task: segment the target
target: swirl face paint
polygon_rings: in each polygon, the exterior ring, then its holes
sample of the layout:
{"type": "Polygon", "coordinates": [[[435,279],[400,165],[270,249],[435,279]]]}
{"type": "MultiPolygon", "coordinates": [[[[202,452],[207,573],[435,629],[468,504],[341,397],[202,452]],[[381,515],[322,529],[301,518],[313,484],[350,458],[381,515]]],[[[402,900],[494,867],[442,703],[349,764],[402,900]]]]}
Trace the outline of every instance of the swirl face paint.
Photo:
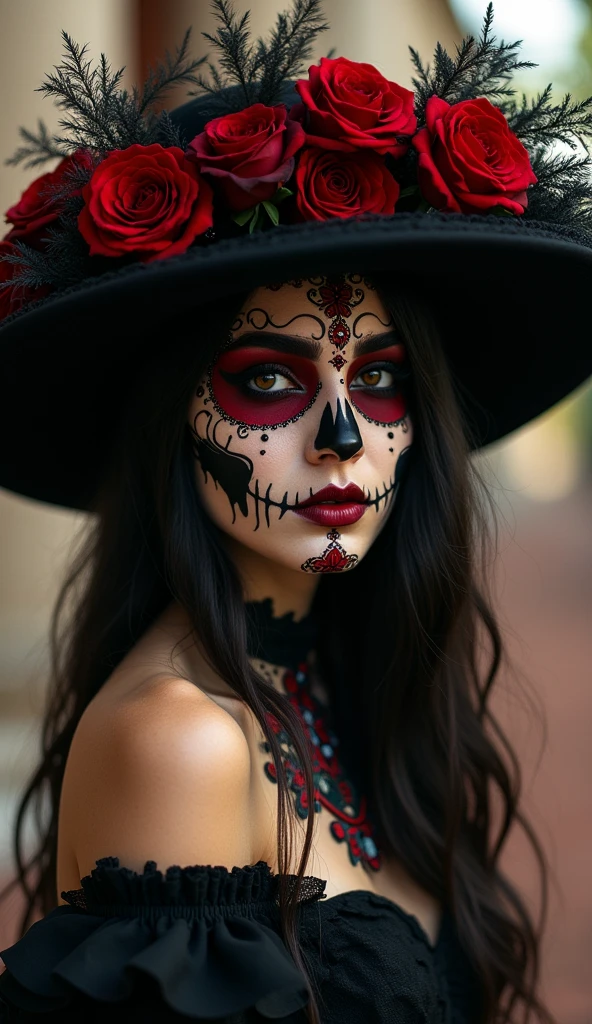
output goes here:
{"type": "Polygon", "coordinates": [[[360,275],[312,278],[256,288],[238,313],[227,340],[197,386],[188,414],[188,428],[196,465],[196,481],[202,503],[215,523],[233,540],[272,561],[304,573],[349,572],[362,559],[387,520],[413,440],[407,405],[409,371],[405,348],[375,287],[360,275]]]}

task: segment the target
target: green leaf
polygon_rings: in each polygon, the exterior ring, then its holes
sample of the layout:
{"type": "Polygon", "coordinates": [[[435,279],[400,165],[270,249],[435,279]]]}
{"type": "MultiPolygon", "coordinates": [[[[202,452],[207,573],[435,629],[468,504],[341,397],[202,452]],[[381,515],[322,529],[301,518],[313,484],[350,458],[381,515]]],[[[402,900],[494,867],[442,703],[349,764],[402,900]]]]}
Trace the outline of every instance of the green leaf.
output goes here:
{"type": "Polygon", "coordinates": [[[494,206],[490,212],[494,215],[500,217],[510,217],[512,218],[516,216],[512,212],[501,206],[494,206]]]}
{"type": "Polygon", "coordinates": [[[426,200],[422,198],[419,203],[416,209],[416,212],[426,212],[430,209],[430,205],[426,200]]]}
{"type": "Polygon", "coordinates": [[[419,188],[417,185],[413,185],[401,190],[399,198],[403,198],[409,196],[415,195],[419,193],[419,188]]]}
{"type": "Polygon", "coordinates": [[[249,225],[249,232],[250,234],[259,229],[263,227],[264,217],[263,212],[261,208],[261,204],[258,204],[255,208],[252,218],[249,225]]]}
{"type": "Polygon", "coordinates": [[[275,227],[279,224],[279,213],[277,207],[271,202],[267,201],[263,201],[261,205],[262,205],[275,227]]]}
{"type": "Polygon", "coordinates": [[[258,203],[257,206],[248,209],[240,212],[234,216],[233,220],[240,226],[244,226],[256,213],[258,209],[258,203]]]}
{"type": "Polygon", "coordinates": [[[284,186],[277,191],[273,197],[272,201],[276,206],[286,198],[291,197],[294,193],[288,188],[284,186]]]}

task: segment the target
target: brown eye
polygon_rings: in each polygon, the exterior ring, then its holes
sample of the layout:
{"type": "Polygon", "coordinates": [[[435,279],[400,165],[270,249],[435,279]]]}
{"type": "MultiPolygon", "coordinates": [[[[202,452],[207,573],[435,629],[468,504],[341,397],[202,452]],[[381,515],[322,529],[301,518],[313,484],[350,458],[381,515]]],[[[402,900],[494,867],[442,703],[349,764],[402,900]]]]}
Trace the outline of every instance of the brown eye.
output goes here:
{"type": "Polygon", "coordinates": [[[262,372],[255,374],[247,379],[246,386],[249,391],[257,393],[267,392],[280,394],[282,392],[295,390],[296,386],[292,380],[278,369],[273,371],[271,367],[266,372],[262,372]]]}
{"type": "Polygon", "coordinates": [[[377,369],[373,369],[365,372],[360,375],[362,380],[365,385],[375,385],[379,382],[381,375],[381,371],[377,369]]]}
{"type": "Polygon", "coordinates": [[[264,390],[268,390],[272,388],[275,382],[276,378],[276,374],[262,374],[252,378],[257,388],[264,390]]]}
{"type": "Polygon", "coordinates": [[[393,372],[387,368],[388,364],[382,367],[380,366],[369,367],[361,371],[351,383],[350,387],[355,390],[366,388],[377,391],[385,391],[393,387],[395,380],[393,372]]]}

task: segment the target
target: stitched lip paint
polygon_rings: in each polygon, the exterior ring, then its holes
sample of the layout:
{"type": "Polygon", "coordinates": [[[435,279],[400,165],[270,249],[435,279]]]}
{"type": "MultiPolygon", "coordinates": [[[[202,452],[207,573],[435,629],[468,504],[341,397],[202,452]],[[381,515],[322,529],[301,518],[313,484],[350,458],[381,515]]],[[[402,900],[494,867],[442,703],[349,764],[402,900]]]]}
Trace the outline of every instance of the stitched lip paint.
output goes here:
{"type": "Polygon", "coordinates": [[[361,519],[368,507],[367,501],[361,488],[354,484],[350,484],[344,488],[339,488],[334,485],[329,485],[298,504],[294,509],[295,513],[312,522],[322,526],[331,527],[351,525],[361,519]]]}

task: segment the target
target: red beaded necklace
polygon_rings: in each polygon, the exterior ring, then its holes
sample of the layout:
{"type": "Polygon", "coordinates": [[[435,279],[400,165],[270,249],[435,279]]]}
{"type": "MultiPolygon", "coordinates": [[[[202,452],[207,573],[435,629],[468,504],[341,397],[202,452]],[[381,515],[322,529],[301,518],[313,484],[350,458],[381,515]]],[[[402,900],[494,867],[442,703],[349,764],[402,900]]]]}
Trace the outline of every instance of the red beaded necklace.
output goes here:
{"type": "MultiPolygon", "coordinates": [[[[368,819],[365,797],[358,795],[354,787],[345,777],[337,755],[338,740],[328,724],[328,711],[310,691],[308,666],[302,662],[296,671],[286,670],[282,680],[291,705],[298,715],[308,736],[312,762],[315,792],[314,811],[318,813],[324,806],[331,814],[330,832],[337,842],[346,843],[351,863],[356,866],[361,861],[377,872],[381,866],[380,853],[373,837],[373,829],[368,819]]],[[[304,774],[298,762],[289,737],[275,717],[269,712],[267,718],[282,747],[282,763],[289,787],[294,796],[297,814],[304,819],[309,816],[304,774]]],[[[264,767],[267,777],[277,783],[275,764],[269,760],[264,767]]],[[[266,753],[270,753],[269,743],[264,742],[261,746],[266,753]]]]}

